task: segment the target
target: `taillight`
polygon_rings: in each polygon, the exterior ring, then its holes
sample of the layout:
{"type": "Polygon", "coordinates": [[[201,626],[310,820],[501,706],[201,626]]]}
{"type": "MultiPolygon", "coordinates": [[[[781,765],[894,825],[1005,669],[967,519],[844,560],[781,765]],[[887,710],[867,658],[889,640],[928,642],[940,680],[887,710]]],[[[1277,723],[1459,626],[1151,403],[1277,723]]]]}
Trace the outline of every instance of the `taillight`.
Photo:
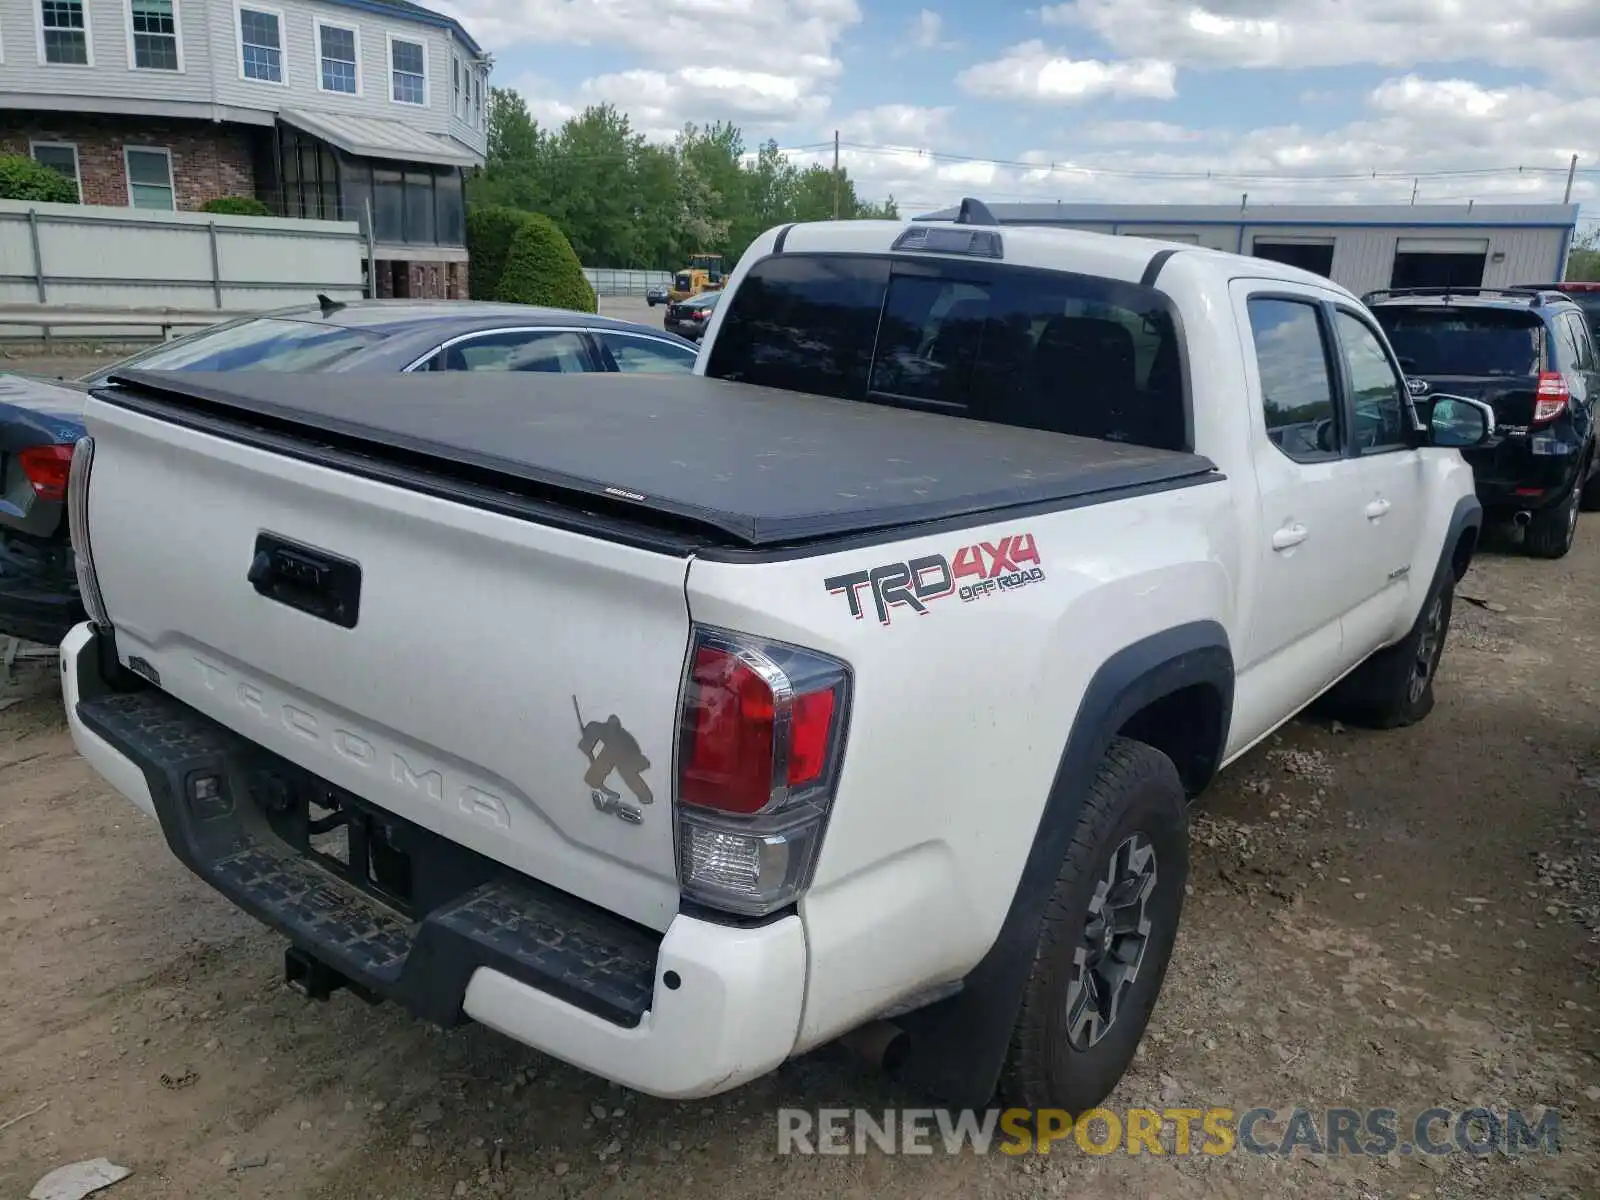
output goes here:
{"type": "Polygon", "coordinates": [[[94,450],[93,438],[85,436],[72,448],[67,494],[69,531],[80,598],[91,621],[102,629],[112,628],[98,582],[89,537],[88,514],[88,497],[94,450]]]}
{"type": "Polygon", "coordinates": [[[52,444],[26,448],[18,453],[17,459],[35,494],[42,500],[60,502],[66,499],[70,466],[73,455],[73,446],[52,444]]]}
{"type": "Polygon", "coordinates": [[[1535,407],[1532,419],[1532,423],[1541,423],[1555,419],[1566,408],[1570,401],[1570,391],[1563,375],[1557,372],[1547,372],[1538,375],[1535,407]]]}
{"type": "Polygon", "coordinates": [[[809,650],[697,627],[691,648],[680,719],[677,792],[680,885],[685,896],[717,908],[746,915],[763,915],[793,902],[809,883],[839,774],[848,719],[851,680],[845,663],[809,650]]]}

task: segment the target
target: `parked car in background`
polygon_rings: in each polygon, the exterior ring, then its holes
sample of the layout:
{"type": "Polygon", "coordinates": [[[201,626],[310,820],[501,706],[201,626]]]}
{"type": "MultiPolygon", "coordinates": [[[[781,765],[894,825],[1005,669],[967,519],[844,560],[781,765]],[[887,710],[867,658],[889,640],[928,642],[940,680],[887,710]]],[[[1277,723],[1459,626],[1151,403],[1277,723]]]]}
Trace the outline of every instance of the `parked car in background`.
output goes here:
{"type": "Polygon", "coordinates": [[[1542,284],[1517,285],[1523,287],[1547,291],[1558,291],[1570,297],[1583,310],[1592,335],[1600,345],[1600,282],[1574,281],[1542,284]]]}
{"type": "Polygon", "coordinates": [[[697,342],[703,337],[709,320],[722,292],[718,291],[702,293],[684,301],[670,304],[665,317],[664,326],[667,331],[697,342]]]}
{"type": "Polygon", "coordinates": [[[1596,481],[1594,406],[1600,394],[1600,364],[1588,320],[1577,303],[1562,292],[1536,288],[1430,289],[1372,292],[1366,298],[1394,348],[1416,398],[1444,392],[1484,400],[1495,410],[1495,437],[1489,444],[1463,452],[1474,469],[1476,491],[1490,520],[1511,520],[1526,529],[1524,548],[1537,557],[1560,558],[1572,547],[1579,511],[1600,509],[1600,482],[1596,481]]]}
{"type": "Polygon", "coordinates": [[[665,304],[669,302],[669,291],[667,285],[655,285],[647,289],[646,296],[647,304],[652,308],[660,304],[665,304]]]}
{"type": "Polygon", "coordinates": [[[82,411],[88,388],[103,383],[113,371],[129,367],[160,371],[374,372],[488,371],[689,373],[698,353],[693,342],[645,326],[592,314],[516,305],[403,300],[310,304],[218,324],[112,363],[78,380],[51,380],[23,374],[0,374],[0,634],[54,644],[82,617],[64,510],[67,469],[74,443],[83,435],[82,411]]]}

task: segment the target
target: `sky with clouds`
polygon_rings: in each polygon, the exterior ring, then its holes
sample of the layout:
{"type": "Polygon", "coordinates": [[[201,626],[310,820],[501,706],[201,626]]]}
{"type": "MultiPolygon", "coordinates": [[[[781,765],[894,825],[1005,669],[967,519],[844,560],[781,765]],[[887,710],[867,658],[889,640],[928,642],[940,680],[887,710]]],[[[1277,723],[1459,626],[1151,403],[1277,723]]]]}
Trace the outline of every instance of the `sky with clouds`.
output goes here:
{"type": "Polygon", "coordinates": [[[771,137],[801,160],[830,160],[834,130],[841,136],[841,159],[866,199],[898,198],[904,211],[924,211],[972,194],[988,200],[1047,199],[1134,202],[1305,201],[1431,202],[1560,201],[1571,154],[1581,155],[1573,197],[1600,214],[1600,0],[1079,0],[1041,5],[945,0],[454,0],[445,4],[495,56],[494,83],[519,89],[540,121],[558,122],[587,104],[609,100],[648,136],[668,141],[685,121],[740,124],[750,145],[771,137]]]}

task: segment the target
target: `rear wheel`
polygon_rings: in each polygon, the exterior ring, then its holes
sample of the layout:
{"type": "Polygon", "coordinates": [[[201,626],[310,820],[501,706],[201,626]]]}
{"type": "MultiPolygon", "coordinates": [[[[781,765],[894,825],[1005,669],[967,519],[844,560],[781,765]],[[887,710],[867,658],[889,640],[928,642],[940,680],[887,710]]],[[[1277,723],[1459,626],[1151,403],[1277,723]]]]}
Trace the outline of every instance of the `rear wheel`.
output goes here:
{"type": "Polygon", "coordinates": [[[1428,715],[1434,706],[1434,682],[1446,640],[1453,608],[1453,577],[1448,569],[1427,597],[1411,630],[1400,642],[1372,656],[1332,690],[1318,709],[1354,725],[1387,729],[1414,724],[1428,715]]]}
{"type": "Polygon", "coordinates": [[[1542,558],[1557,559],[1565,556],[1573,546],[1578,520],[1582,479],[1580,475],[1567,495],[1556,504],[1534,515],[1525,532],[1524,548],[1529,555],[1542,558]]]}
{"type": "Polygon", "coordinates": [[[1077,1115],[1103,1101],[1124,1074],[1145,1031],[1168,966],[1182,907],[1188,871],[1187,797],[1171,759],[1148,745],[1120,737],[1112,743],[1084,802],[1081,817],[1042,920],[1033,966],[1013,1034],[1001,1088],[1017,1102],[1032,1107],[1056,1107],[1077,1115]]]}

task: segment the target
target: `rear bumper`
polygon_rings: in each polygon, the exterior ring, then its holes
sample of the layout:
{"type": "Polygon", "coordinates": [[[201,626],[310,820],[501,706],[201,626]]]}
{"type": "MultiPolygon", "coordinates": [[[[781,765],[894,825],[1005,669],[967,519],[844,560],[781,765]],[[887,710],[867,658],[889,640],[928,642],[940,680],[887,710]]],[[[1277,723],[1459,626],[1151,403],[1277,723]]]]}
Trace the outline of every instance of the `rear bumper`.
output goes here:
{"type": "Polygon", "coordinates": [[[1475,492],[1490,515],[1501,516],[1519,510],[1538,511],[1556,504],[1567,496],[1583,463],[1582,444],[1565,431],[1539,430],[1536,435],[1540,452],[1536,453],[1534,437],[1503,438],[1497,446],[1463,454],[1473,471],[1475,492]]]}
{"type": "Polygon", "coordinates": [[[97,633],[85,623],[73,629],[60,646],[64,699],[76,748],[123,795],[157,820],[178,859],[241,908],[286,935],[297,948],[363,988],[444,1026],[469,1018],[599,1076],[652,1095],[685,1098],[717,1094],[764,1074],[791,1055],[800,1026],[808,957],[800,919],[792,915],[754,928],[735,928],[678,914],[663,936],[524,877],[388,814],[376,814],[395,844],[416,850],[410,912],[320,865],[286,829],[284,813],[268,797],[282,796],[279,781],[318,781],[156,689],[118,694],[105,682],[97,633]]]}
{"type": "Polygon", "coordinates": [[[65,554],[66,567],[56,560],[62,556],[60,550],[40,542],[36,551],[25,540],[25,535],[7,534],[0,537],[0,634],[56,646],[74,626],[86,618],[70,563],[70,551],[65,554]]]}

